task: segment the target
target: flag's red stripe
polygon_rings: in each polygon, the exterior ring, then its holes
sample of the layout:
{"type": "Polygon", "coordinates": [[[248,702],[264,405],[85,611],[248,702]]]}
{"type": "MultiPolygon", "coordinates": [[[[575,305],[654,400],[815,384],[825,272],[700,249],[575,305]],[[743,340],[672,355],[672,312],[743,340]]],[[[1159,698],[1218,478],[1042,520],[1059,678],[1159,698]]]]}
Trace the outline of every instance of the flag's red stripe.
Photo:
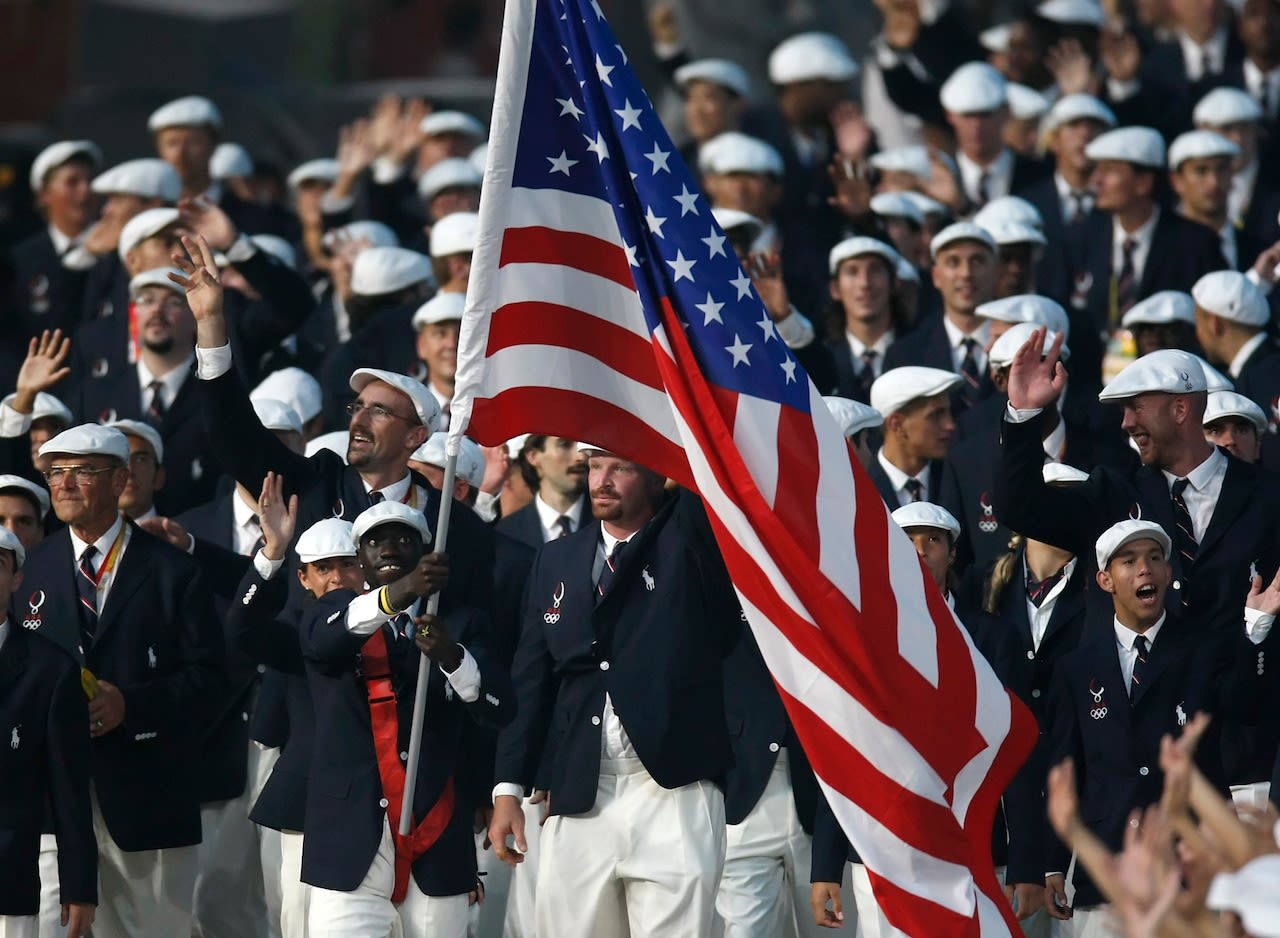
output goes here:
{"type": "Polygon", "coordinates": [[[503,349],[521,346],[557,346],[581,352],[595,358],[626,377],[660,391],[664,389],[647,339],[609,321],[574,308],[540,301],[507,303],[496,310],[491,319],[486,355],[490,356],[503,349]]]}
{"type": "Polygon", "coordinates": [[[608,279],[629,289],[636,289],[625,251],[616,244],[585,234],[546,227],[534,226],[519,228],[509,228],[504,231],[499,267],[519,263],[563,265],[608,279]]]}
{"type": "MultiPolygon", "coordinates": [[[[900,888],[893,881],[877,875],[874,871],[868,869],[876,898],[889,923],[908,936],[954,936],[966,938],[979,938],[980,932],[976,908],[971,919],[960,914],[900,888]]],[[[1013,934],[1022,934],[1019,928],[1013,934]]]]}
{"type": "Polygon", "coordinates": [[[778,482],[773,509],[777,517],[784,519],[791,532],[814,565],[819,566],[821,551],[817,496],[821,468],[814,425],[810,415],[783,405],[779,417],[777,438],[778,456],[778,482]]]}

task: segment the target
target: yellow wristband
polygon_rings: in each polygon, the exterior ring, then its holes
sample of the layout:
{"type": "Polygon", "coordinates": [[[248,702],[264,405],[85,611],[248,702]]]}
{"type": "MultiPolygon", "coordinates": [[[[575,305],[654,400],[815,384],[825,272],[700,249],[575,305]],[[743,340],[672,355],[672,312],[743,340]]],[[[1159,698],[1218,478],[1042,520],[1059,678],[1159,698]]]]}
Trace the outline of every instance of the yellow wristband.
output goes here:
{"type": "Polygon", "coordinates": [[[384,586],[379,590],[378,597],[378,603],[379,607],[386,615],[391,616],[395,615],[396,611],[391,605],[389,601],[389,588],[384,586]]]}

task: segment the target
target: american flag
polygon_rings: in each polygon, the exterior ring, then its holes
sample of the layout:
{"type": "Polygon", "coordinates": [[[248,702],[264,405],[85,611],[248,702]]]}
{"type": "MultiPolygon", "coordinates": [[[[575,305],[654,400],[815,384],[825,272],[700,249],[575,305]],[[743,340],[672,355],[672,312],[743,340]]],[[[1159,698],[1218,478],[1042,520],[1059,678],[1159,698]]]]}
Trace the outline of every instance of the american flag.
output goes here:
{"type": "Polygon", "coordinates": [[[998,682],[932,583],[766,311],[594,0],[508,0],[476,252],[462,331],[452,431],[492,445],[527,430],[586,440],[650,466],[701,493],[752,630],[835,814],[868,868],[877,898],[890,922],[910,936],[1008,935],[1018,930],[991,866],[990,833],[997,800],[1036,738],[1034,719],[998,682]]]}

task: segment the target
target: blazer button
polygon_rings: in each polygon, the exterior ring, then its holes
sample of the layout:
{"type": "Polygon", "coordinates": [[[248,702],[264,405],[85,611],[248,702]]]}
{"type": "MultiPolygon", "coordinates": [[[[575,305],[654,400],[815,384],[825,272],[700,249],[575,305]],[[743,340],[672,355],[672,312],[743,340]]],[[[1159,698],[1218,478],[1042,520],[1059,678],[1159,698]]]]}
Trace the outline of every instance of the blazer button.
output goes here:
{"type": "Polygon", "coordinates": [[[388,801],[385,797],[379,800],[379,806],[383,808],[388,807],[388,801]]]}
{"type": "Polygon", "coordinates": [[[1145,766],[1139,767],[1139,774],[1144,777],[1149,775],[1149,768],[1145,766]]]}
{"type": "Polygon", "coordinates": [[[407,762],[408,756],[408,752],[403,750],[400,754],[400,759],[407,762]]]}
{"type": "Polygon", "coordinates": [[[1033,689],[1031,693],[1031,697],[1038,699],[1041,695],[1040,689],[1033,689]]]}
{"type": "Polygon", "coordinates": [[[780,748],[779,744],[775,742],[769,744],[769,750],[774,753],[778,752],[780,748]]]}
{"type": "Polygon", "coordinates": [[[1180,580],[1175,580],[1172,585],[1174,590],[1181,590],[1181,584],[1180,580]]]}
{"type": "Polygon", "coordinates": [[[263,664],[257,664],[257,674],[265,674],[266,670],[266,666],[263,664]]]}
{"type": "Polygon", "coordinates": [[[601,723],[601,718],[598,716],[592,716],[591,720],[592,726],[599,726],[601,723]]]}
{"type": "Polygon", "coordinates": [[[1035,660],[1035,650],[1027,650],[1026,656],[1028,660],[1035,660]]]}
{"type": "Polygon", "coordinates": [[[607,660],[601,662],[599,666],[601,671],[606,671],[610,669],[610,664],[607,660]]]}

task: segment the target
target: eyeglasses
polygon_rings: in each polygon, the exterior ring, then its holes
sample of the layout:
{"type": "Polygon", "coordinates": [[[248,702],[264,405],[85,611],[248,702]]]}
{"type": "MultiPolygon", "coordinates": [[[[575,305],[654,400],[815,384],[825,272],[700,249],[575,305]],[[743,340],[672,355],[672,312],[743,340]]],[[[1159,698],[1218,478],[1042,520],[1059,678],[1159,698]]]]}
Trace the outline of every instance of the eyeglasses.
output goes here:
{"type": "Polygon", "coordinates": [[[344,408],[349,417],[354,417],[362,412],[367,410],[374,421],[384,421],[392,418],[396,418],[411,423],[417,422],[416,416],[412,418],[400,415],[378,404],[366,405],[359,401],[353,401],[344,408]]]}
{"type": "Polygon", "coordinates": [[[94,468],[82,465],[54,467],[43,474],[50,486],[54,487],[64,484],[69,476],[74,478],[77,485],[87,485],[92,483],[96,475],[114,471],[116,467],[94,468]]]}

